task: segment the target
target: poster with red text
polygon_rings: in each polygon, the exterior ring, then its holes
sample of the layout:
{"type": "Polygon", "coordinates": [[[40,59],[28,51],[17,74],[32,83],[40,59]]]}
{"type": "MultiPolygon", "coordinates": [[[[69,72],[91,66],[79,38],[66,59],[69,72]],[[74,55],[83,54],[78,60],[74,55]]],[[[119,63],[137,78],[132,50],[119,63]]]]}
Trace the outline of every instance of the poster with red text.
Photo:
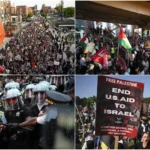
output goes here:
{"type": "Polygon", "coordinates": [[[115,78],[103,76],[98,76],[97,100],[96,105],[97,103],[96,116],[96,135],[100,135],[121,136],[127,136],[133,138],[137,136],[138,129],[138,125],[140,120],[140,116],[142,101],[144,86],[144,84],[139,82],[134,82],[115,78]]]}

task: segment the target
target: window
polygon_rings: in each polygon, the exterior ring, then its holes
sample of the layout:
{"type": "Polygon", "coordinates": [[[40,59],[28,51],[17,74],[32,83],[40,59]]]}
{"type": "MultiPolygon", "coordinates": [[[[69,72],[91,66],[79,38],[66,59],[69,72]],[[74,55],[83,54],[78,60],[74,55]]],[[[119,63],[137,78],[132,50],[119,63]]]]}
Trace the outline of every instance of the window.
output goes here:
{"type": "Polygon", "coordinates": [[[15,18],[12,18],[12,22],[15,22],[16,21],[15,18]]]}

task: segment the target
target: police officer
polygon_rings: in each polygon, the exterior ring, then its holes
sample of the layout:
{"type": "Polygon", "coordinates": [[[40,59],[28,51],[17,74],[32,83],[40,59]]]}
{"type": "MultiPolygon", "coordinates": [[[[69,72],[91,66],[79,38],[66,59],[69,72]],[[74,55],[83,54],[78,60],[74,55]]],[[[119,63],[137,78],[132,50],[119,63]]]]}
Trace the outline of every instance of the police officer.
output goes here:
{"type": "MultiPolygon", "coordinates": [[[[74,78],[72,77],[65,83],[65,87],[63,93],[64,93],[70,96],[72,99],[70,103],[70,111],[73,112],[73,120],[75,120],[75,118],[74,115],[75,117],[74,112],[74,106],[77,108],[75,103],[74,102],[75,97],[74,90],[74,78]]],[[[74,128],[71,128],[68,132],[68,137],[69,135],[72,140],[73,140],[75,136],[75,133],[74,128]]]]}
{"type": "Polygon", "coordinates": [[[25,91],[24,99],[24,103],[26,106],[30,107],[37,102],[33,101],[36,100],[32,97],[34,97],[33,90],[35,86],[34,84],[30,84],[26,86],[25,91]]]}
{"type": "Polygon", "coordinates": [[[7,139],[8,145],[7,143],[8,148],[16,148],[14,149],[21,148],[30,148],[30,143],[29,136],[28,132],[20,128],[18,128],[17,129],[18,123],[22,122],[28,119],[31,115],[30,111],[23,106],[20,98],[21,94],[19,90],[17,89],[12,89],[8,90],[6,95],[6,99],[3,99],[3,103],[5,110],[5,112],[4,113],[6,118],[7,124],[13,124],[16,128],[13,128],[13,129],[6,126],[0,125],[1,129],[6,129],[3,131],[7,133],[7,139]]]}
{"type": "MultiPolygon", "coordinates": [[[[19,90],[20,87],[19,83],[13,81],[12,82],[10,82],[5,85],[5,92],[7,92],[8,90],[10,90],[10,89],[18,89],[19,90]]],[[[6,94],[6,93],[5,93],[6,94]]]]}
{"type": "Polygon", "coordinates": [[[43,131],[43,135],[42,140],[43,138],[43,142],[42,144],[43,148],[47,148],[51,149],[56,148],[58,149],[63,148],[63,149],[68,148],[73,149],[74,147],[74,139],[70,138],[70,134],[68,134],[73,127],[74,129],[74,109],[73,111],[71,107],[70,109],[70,101],[72,100],[70,96],[54,91],[50,90],[46,92],[46,101],[49,105],[49,109],[41,116],[37,117],[35,117],[27,121],[20,124],[19,126],[26,126],[38,124],[43,124],[44,126],[43,131]]]}
{"type": "MultiPolygon", "coordinates": [[[[33,90],[34,94],[34,98],[36,102],[36,104],[35,104],[31,107],[32,113],[32,117],[38,117],[38,115],[42,113],[46,110],[48,103],[45,102],[45,93],[48,89],[48,85],[47,85],[43,83],[39,83],[36,85],[35,86],[33,90]]],[[[40,140],[42,132],[42,125],[38,124],[37,124],[34,126],[34,130],[32,135],[33,143],[33,147],[34,149],[38,149],[41,148],[40,140]]]]}

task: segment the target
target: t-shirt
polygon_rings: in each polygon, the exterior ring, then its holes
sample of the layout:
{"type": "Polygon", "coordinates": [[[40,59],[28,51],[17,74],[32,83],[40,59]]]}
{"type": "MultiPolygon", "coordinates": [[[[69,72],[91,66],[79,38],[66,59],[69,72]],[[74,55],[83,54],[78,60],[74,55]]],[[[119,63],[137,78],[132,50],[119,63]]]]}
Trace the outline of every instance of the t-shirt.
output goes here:
{"type": "Polygon", "coordinates": [[[150,143],[148,143],[148,145],[144,148],[142,144],[142,142],[140,142],[139,144],[138,142],[136,149],[150,149],[150,143]]]}

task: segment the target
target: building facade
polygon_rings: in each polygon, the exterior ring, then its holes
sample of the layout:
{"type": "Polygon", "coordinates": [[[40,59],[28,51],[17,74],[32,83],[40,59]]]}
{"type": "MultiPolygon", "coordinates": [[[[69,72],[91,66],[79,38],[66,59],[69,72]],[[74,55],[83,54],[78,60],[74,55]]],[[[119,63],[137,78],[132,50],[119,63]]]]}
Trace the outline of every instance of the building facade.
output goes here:
{"type": "Polygon", "coordinates": [[[52,9],[51,6],[46,6],[44,3],[42,6],[42,12],[47,14],[48,13],[52,13],[52,9]]]}
{"type": "Polygon", "coordinates": [[[28,15],[30,13],[34,14],[34,10],[33,7],[28,7],[28,15]]]}
{"type": "Polygon", "coordinates": [[[16,10],[17,14],[21,12],[20,11],[22,12],[22,20],[25,21],[27,16],[28,16],[29,12],[28,14],[28,10],[29,10],[27,6],[23,5],[25,6],[16,6],[16,10]]]}

